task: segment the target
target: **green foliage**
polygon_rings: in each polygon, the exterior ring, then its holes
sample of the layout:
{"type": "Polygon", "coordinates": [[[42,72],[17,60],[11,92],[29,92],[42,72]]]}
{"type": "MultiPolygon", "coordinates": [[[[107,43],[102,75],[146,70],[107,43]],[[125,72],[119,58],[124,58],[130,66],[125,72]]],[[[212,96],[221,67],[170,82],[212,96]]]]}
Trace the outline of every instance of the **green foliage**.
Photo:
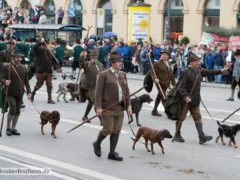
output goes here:
{"type": "Polygon", "coordinates": [[[181,40],[180,42],[184,44],[189,44],[190,43],[190,39],[186,36],[184,36],[181,40]]]}
{"type": "Polygon", "coordinates": [[[210,26],[210,27],[205,26],[203,29],[204,32],[211,33],[224,37],[236,36],[240,36],[240,29],[227,29],[219,27],[214,26],[210,26]]]}

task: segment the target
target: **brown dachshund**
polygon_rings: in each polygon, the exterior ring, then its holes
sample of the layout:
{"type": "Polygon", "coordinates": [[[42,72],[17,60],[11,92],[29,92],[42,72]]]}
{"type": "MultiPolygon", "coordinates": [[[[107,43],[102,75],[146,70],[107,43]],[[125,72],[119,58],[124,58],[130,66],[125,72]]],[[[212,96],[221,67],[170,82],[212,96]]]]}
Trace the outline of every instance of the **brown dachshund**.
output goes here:
{"type": "Polygon", "coordinates": [[[55,110],[55,111],[50,112],[48,111],[42,111],[40,115],[41,123],[40,121],[41,127],[41,131],[42,135],[44,135],[43,128],[43,126],[49,122],[52,124],[52,130],[51,135],[55,138],[57,138],[55,134],[55,130],[58,123],[60,119],[60,114],[59,112],[55,110]]]}
{"type": "Polygon", "coordinates": [[[163,138],[171,138],[173,137],[168,130],[164,129],[160,130],[157,130],[146,127],[140,127],[137,132],[136,138],[132,140],[134,141],[132,149],[135,150],[135,145],[138,140],[142,137],[145,139],[145,146],[148,152],[152,152],[152,154],[155,154],[153,149],[153,145],[154,143],[158,143],[161,148],[162,152],[162,154],[165,154],[163,146],[161,141],[165,139],[163,138]],[[149,150],[148,145],[148,139],[151,143],[151,151],[149,150]]]}

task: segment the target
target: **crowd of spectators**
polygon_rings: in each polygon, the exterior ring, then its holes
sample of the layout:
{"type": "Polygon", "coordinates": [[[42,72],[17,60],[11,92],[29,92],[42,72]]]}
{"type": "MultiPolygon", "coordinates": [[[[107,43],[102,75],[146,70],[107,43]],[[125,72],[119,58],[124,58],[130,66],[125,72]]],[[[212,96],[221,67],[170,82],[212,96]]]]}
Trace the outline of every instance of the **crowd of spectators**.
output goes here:
{"type": "MultiPolygon", "coordinates": [[[[85,49],[90,50],[96,47],[99,51],[99,60],[104,64],[106,68],[109,67],[108,56],[111,51],[116,51],[124,58],[123,69],[124,71],[130,73],[136,73],[144,75],[151,69],[150,61],[159,61],[160,55],[163,49],[166,49],[170,51],[171,55],[170,59],[176,78],[178,78],[182,70],[188,66],[188,59],[192,53],[196,54],[202,58],[202,67],[209,69],[221,69],[227,61],[232,61],[233,54],[231,50],[228,50],[228,47],[217,43],[214,43],[208,46],[201,44],[199,45],[183,44],[182,43],[171,45],[166,41],[154,44],[155,43],[140,40],[137,42],[130,43],[121,38],[117,39],[116,38],[102,39],[92,35],[88,41],[78,40],[85,49]]],[[[41,6],[31,6],[27,9],[23,9],[16,7],[13,9],[10,7],[0,9],[0,30],[0,41],[6,41],[14,36],[13,31],[7,27],[14,23],[22,24],[21,23],[43,24],[47,23],[47,18],[44,12],[44,8],[41,6]]],[[[231,73],[227,75],[208,76],[204,81],[218,83],[231,83],[231,73]]],[[[57,13],[58,19],[57,23],[61,24],[64,16],[64,12],[61,6],[57,13]]],[[[52,41],[52,45],[54,46],[57,44],[52,41]]]]}

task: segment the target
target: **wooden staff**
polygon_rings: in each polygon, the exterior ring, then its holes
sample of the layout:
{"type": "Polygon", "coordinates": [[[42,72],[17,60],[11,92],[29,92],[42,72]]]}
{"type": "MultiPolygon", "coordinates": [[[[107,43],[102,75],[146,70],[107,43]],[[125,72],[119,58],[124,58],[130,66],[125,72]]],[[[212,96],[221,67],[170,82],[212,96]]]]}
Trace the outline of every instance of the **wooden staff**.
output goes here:
{"type": "MultiPolygon", "coordinates": [[[[57,59],[50,49],[45,41],[45,38],[43,42],[45,44],[50,53],[53,57],[56,63],[59,67],[61,67],[57,59]]],[[[41,39],[42,37],[41,33],[37,30],[35,26],[34,27],[36,32],[37,32],[40,37],[41,39]]]]}
{"type": "MultiPolygon", "coordinates": [[[[156,73],[154,69],[153,64],[150,57],[149,52],[148,50],[147,52],[149,59],[152,69],[153,75],[154,73],[154,77],[157,78],[156,73]]],[[[158,89],[159,87],[160,92],[162,95],[165,101],[166,97],[159,82],[157,83],[155,82],[155,78],[154,81],[157,85],[158,89]]]]}
{"type": "MultiPolygon", "coordinates": [[[[142,87],[136,91],[125,98],[113,104],[107,108],[102,111],[102,113],[103,113],[117,105],[126,100],[132,96],[136,94],[141,91],[141,90],[145,88],[145,86],[142,87]]],[[[89,122],[93,119],[99,116],[97,115],[94,116],[84,121],[68,131],[67,133],[69,133],[74,130],[81,126],[87,122],[89,122]]]]}

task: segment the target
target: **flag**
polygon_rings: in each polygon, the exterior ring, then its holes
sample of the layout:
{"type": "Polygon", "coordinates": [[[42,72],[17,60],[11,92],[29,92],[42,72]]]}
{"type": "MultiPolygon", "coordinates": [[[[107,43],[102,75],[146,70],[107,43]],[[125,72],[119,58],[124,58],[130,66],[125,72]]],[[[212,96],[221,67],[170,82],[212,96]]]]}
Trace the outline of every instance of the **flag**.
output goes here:
{"type": "Polygon", "coordinates": [[[74,5],[75,7],[74,0],[71,0],[71,2],[69,8],[69,17],[75,17],[75,11],[74,13],[75,9],[74,5]]]}

